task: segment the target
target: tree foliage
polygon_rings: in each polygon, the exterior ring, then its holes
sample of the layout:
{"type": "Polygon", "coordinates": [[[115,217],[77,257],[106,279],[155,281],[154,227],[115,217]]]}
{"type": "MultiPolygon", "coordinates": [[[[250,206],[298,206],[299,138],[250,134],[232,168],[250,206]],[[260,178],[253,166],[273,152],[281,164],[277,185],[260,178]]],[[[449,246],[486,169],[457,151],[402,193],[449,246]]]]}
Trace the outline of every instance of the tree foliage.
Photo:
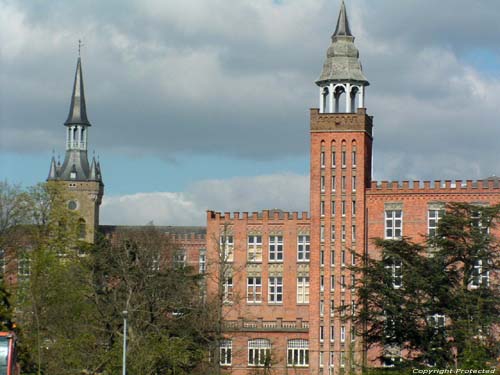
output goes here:
{"type": "Polygon", "coordinates": [[[478,367],[493,366],[498,355],[500,346],[494,329],[500,322],[500,299],[498,278],[492,276],[500,271],[498,240],[491,234],[500,218],[500,205],[487,207],[458,203],[449,205],[444,216],[440,221],[437,233],[421,244],[416,244],[405,238],[398,240],[375,239],[374,244],[380,251],[380,258],[365,258],[362,267],[353,267],[353,271],[363,274],[357,289],[360,305],[359,313],[353,319],[368,346],[380,348],[380,358],[396,358],[395,366],[436,366],[440,368],[459,366],[478,367]]]}

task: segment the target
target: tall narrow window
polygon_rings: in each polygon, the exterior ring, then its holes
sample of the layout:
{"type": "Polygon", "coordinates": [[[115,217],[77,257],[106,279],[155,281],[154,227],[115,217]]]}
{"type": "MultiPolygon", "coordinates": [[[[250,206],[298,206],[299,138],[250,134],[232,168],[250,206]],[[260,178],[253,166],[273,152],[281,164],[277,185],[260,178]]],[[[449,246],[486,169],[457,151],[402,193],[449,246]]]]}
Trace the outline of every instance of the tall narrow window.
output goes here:
{"type": "Polygon", "coordinates": [[[320,316],[324,316],[324,301],[322,298],[320,301],[320,316]]]}
{"type": "Polygon", "coordinates": [[[320,214],[321,216],[325,216],[325,201],[321,200],[323,201],[320,201],[320,214]]]}
{"type": "Polygon", "coordinates": [[[330,301],[330,317],[334,317],[335,313],[335,301],[333,297],[330,301]]]}
{"type": "Polygon", "coordinates": [[[310,236],[308,235],[300,235],[298,236],[297,259],[299,261],[309,261],[310,251],[310,236]]]}
{"type": "Polygon", "coordinates": [[[343,200],[341,202],[341,212],[342,216],[345,216],[346,214],[346,202],[347,201],[343,200]]]}
{"type": "Polygon", "coordinates": [[[231,366],[232,360],[232,340],[228,339],[225,339],[220,341],[220,365],[225,366],[231,366]]]}
{"type": "Polygon", "coordinates": [[[346,338],[346,328],[343,324],[341,327],[340,334],[340,340],[342,343],[345,342],[346,338]]]}
{"type": "Polygon", "coordinates": [[[308,340],[300,339],[293,340],[288,340],[287,351],[287,366],[294,367],[307,367],[309,364],[309,351],[308,340]]]}
{"type": "Polygon", "coordinates": [[[356,225],[352,225],[352,241],[356,241],[356,225]]]}
{"type": "Polygon", "coordinates": [[[325,153],[323,150],[320,155],[320,162],[321,168],[324,168],[325,166],[325,153]]]}
{"type": "Polygon", "coordinates": [[[335,275],[331,275],[330,278],[330,288],[332,292],[335,288],[335,275]]]}
{"type": "Polygon", "coordinates": [[[331,322],[330,329],[330,342],[334,342],[335,336],[334,324],[332,323],[331,322]]]}
{"type": "Polygon", "coordinates": [[[324,340],[324,326],[320,326],[320,330],[319,334],[320,338],[320,342],[323,342],[324,340]]]}
{"type": "Polygon", "coordinates": [[[282,262],[283,260],[283,236],[274,236],[274,235],[269,237],[269,262],[282,262]]]}
{"type": "Polygon", "coordinates": [[[341,228],[342,228],[341,237],[342,237],[341,239],[344,243],[346,240],[346,225],[343,224],[341,228]]]}
{"type": "Polygon", "coordinates": [[[356,191],[356,176],[352,176],[352,191],[356,191]]]}
{"type": "Polygon", "coordinates": [[[319,365],[320,369],[322,367],[324,367],[323,362],[323,356],[324,352],[322,351],[320,351],[319,356],[319,365]]]}
{"type": "Polygon", "coordinates": [[[334,266],[335,264],[335,250],[331,250],[331,256],[330,254],[331,262],[331,266],[334,266]]]}
{"type": "Polygon", "coordinates": [[[224,293],[223,297],[223,301],[226,303],[231,303],[233,298],[233,281],[232,277],[226,277],[224,280],[223,289],[223,293],[224,293]]]}
{"type": "Polygon", "coordinates": [[[324,242],[325,238],[325,227],[326,226],[322,225],[320,227],[320,241],[323,242],[324,242]]]}
{"type": "Polygon", "coordinates": [[[324,279],[324,275],[321,275],[320,278],[320,291],[324,291],[324,283],[325,285],[324,279]]]}
{"type": "Polygon", "coordinates": [[[336,152],[334,151],[332,151],[332,168],[335,168],[336,166],[336,152]]]}
{"type": "Polygon", "coordinates": [[[355,274],[351,274],[351,289],[355,289],[356,283],[356,279],[355,274]]]}
{"type": "Polygon", "coordinates": [[[430,237],[434,237],[436,235],[439,222],[444,215],[444,210],[428,210],[428,233],[430,237]]]}
{"type": "Polygon", "coordinates": [[[248,341],[248,366],[266,366],[270,365],[271,355],[271,342],[267,339],[253,339],[248,341]]]}
{"type": "Polygon", "coordinates": [[[220,236],[220,249],[219,249],[222,262],[233,262],[234,244],[234,239],[232,235],[227,235],[229,236],[220,236]]]}
{"type": "Polygon", "coordinates": [[[261,303],[262,301],[262,284],[261,277],[248,277],[247,280],[247,302],[250,303],[261,303]]]}
{"type": "Polygon", "coordinates": [[[342,161],[342,168],[345,168],[346,166],[346,151],[342,151],[341,158],[342,158],[341,163],[342,161]]]}
{"type": "Polygon", "coordinates": [[[268,303],[273,304],[281,304],[283,301],[283,278],[281,277],[270,277],[269,279],[268,292],[269,300],[268,298],[268,303]]]}
{"type": "Polygon", "coordinates": [[[325,260],[325,254],[324,250],[321,250],[320,253],[320,265],[323,266],[324,266],[325,260]]]}
{"type": "Polygon", "coordinates": [[[352,167],[356,167],[357,160],[355,159],[357,159],[356,150],[353,150],[352,153],[352,167]]]}
{"type": "Polygon", "coordinates": [[[200,249],[199,258],[199,272],[200,274],[204,274],[206,271],[206,254],[205,249],[201,250],[200,249]]]}
{"type": "Polygon", "coordinates": [[[346,189],[346,176],[341,176],[341,187],[342,191],[345,191],[346,189]]]}
{"type": "Polygon", "coordinates": [[[325,190],[325,176],[321,176],[320,180],[320,184],[321,192],[324,192],[325,190]]]}
{"type": "Polygon", "coordinates": [[[489,270],[487,270],[485,266],[484,268],[484,264],[483,260],[479,259],[474,262],[472,273],[472,279],[470,284],[471,288],[478,288],[482,285],[487,287],[488,285],[489,287],[489,270]]]}
{"type": "Polygon", "coordinates": [[[352,216],[356,216],[356,202],[354,199],[352,202],[352,216]]]}
{"type": "Polygon", "coordinates": [[[397,289],[401,287],[402,287],[403,279],[402,266],[402,262],[401,260],[393,259],[386,259],[385,262],[385,267],[389,272],[389,274],[393,288],[397,289]]]}
{"type": "Polygon", "coordinates": [[[331,209],[332,212],[332,216],[335,216],[336,214],[336,205],[334,200],[332,200],[331,209]]]}
{"type": "Polygon", "coordinates": [[[250,262],[262,262],[262,236],[258,235],[249,235],[248,238],[248,244],[247,261],[250,262]]]}
{"type": "Polygon", "coordinates": [[[330,367],[333,368],[335,363],[335,354],[334,356],[335,352],[334,351],[330,351],[330,359],[329,364],[330,362],[330,367]]]}
{"type": "Polygon", "coordinates": [[[346,284],[345,275],[341,275],[341,290],[344,291],[346,287],[346,284]]]}
{"type": "Polygon", "coordinates": [[[335,241],[335,226],[333,223],[331,226],[331,238],[332,242],[335,241]]]}
{"type": "Polygon", "coordinates": [[[403,217],[402,210],[385,210],[385,239],[400,239],[402,236],[403,217]]]}
{"type": "Polygon", "coordinates": [[[297,280],[297,302],[298,304],[302,304],[309,303],[309,277],[298,277],[297,280]]]}
{"type": "Polygon", "coordinates": [[[336,191],[336,176],[334,175],[332,175],[331,181],[332,185],[331,189],[333,192],[336,191]]]}

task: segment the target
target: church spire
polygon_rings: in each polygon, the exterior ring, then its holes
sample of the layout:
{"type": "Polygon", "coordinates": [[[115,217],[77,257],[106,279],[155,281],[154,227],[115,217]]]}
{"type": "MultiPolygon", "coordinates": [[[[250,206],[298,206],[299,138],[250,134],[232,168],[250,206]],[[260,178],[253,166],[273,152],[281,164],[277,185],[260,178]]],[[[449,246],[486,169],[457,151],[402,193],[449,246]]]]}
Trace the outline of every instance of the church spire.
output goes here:
{"type": "Polygon", "coordinates": [[[86,109],[83,80],[82,70],[81,65],[81,59],[79,55],[77,62],[76,70],[70,107],[68,117],[65,123],[66,126],[78,125],[91,126],[91,125],[87,118],[86,109]]]}
{"type": "Polygon", "coordinates": [[[337,23],[336,29],[333,35],[333,37],[340,36],[348,36],[352,37],[353,36],[350,29],[345,5],[344,0],[342,0],[340,11],[337,23]]]}

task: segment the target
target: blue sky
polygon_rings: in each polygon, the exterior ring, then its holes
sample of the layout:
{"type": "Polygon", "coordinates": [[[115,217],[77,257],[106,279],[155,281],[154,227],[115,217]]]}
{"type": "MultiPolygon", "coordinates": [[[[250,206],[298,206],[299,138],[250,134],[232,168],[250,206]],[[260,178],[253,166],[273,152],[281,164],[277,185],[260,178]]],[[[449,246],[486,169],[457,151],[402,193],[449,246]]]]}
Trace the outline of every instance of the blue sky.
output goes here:
{"type": "MultiPolygon", "coordinates": [[[[45,180],[53,151],[64,156],[64,129],[76,63],[78,38],[84,41],[82,56],[88,116],[91,122],[90,149],[100,156],[106,192],[101,213],[104,224],[143,224],[151,219],[160,224],[203,224],[205,210],[256,210],[275,207],[308,210],[309,133],[308,110],[317,104],[317,79],[336,23],[339,0],[240,0],[219,0],[75,1],[27,2],[0,0],[0,177],[27,186],[45,180]]],[[[500,173],[497,152],[500,135],[500,59],[499,36],[500,3],[495,0],[417,0],[347,0],[346,6],[364,70],[371,84],[367,92],[366,107],[375,120],[374,178],[378,180],[480,178],[500,173]]]]}

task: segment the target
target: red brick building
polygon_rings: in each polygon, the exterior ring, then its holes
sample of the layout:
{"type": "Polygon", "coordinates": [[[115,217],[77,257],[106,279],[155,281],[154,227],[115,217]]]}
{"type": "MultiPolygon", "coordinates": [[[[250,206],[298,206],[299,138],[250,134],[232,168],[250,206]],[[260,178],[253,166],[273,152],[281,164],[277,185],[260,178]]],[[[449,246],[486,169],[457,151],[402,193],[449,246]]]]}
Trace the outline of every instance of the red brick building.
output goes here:
{"type": "Polygon", "coordinates": [[[310,215],[277,211],[265,211],[258,213],[218,213],[209,211],[207,218],[207,238],[208,292],[214,294],[221,283],[225,299],[226,339],[221,346],[221,362],[231,374],[250,374],[259,368],[270,366],[273,374],[321,374],[350,373],[364,363],[375,366],[384,365],[377,350],[366,353],[361,342],[339,309],[343,305],[356,309],[352,286],[355,280],[348,267],[357,261],[355,254],[377,256],[375,248],[369,239],[377,237],[398,239],[404,236],[419,242],[435,229],[447,202],[467,202],[490,205],[500,203],[500,185],[497,178],[483,181],[372,182],[372,136],[373,120],[365,108],[365,89],[369,84],[363,74],[343,2],[321,76],[316,83],[319,87],[320,107],[310,111],[310,215]]]}

